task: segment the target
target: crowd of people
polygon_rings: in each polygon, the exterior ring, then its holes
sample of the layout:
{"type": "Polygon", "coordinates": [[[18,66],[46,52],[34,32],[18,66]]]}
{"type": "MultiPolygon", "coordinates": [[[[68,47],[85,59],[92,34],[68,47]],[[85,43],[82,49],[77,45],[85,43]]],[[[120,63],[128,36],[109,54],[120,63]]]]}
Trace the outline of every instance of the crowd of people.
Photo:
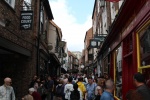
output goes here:
{"type": "MultiPolygon", "coordinates": [[[[45,79],[42,79],[40,78],[35,75],[29,86],[28,94],[22,97],[22,100],[114,100],[113,92],[115,87],[113,80],[106,74],[103,76],[98,77],[93,75],[93,74],[88,76],[88,78],[86,74],[71,75],[69,74],[61,74],[61,76],[56,78],[53,78],[50,76],[45,77],[45,79]]],[[[138,72],[133,77],[134,82],[137,89],[135,90],[131,90],[127,93],[126,98],[128,100],[150,100],[150,90],[145,83],[145,80],[143,75],[142,74],[138,72]]],[[[12,86],[11,85],[11,78],[8,78],[8,77],[4,79],[4,85],[0,86],[0,100],[15,100],[15,94],[12,86]]]]}

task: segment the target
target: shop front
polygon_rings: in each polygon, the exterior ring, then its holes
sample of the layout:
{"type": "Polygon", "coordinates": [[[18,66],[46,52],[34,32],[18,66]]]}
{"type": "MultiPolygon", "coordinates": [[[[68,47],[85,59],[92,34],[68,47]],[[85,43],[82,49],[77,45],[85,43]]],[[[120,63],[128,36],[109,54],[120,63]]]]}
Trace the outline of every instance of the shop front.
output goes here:
{"type": "Polygon", "coordinates": [[[60,76],[61,72],[61,64],[58,58],[54,53],[50,53],[50,60],[48,68],[49,72],[49,75],[53,77],[55,77],[60,76]]]}
{"type": "Polygon", "coordinates": [[[132,10],[134,10],[134,12],[131,11],[129,12],[127,10],[125,11],[125,8],[129,8],[131,9],[132,3],[133,3],[137,2],[133,0],[134,1],[126,1],[123,8],[122,7],[122,12],[119,13],[118,18],[115,23],[114,23],[110,32],[108,36],[104,42],[104,44],[102,48],[99,53],[99,60],[100,62],[101,60],[103,69],[100,71],[104,71],[101,73],[107,72],[114,81],[115,85],[114,94],[115,99],[118,100],[126,100],[126,95],[129,90],[135,89],[133,78],[133,76],[136,72],[140,72],[144,74],[146,79],[146,80],[150,79],[150,10],[149,5],[150,7],[150,1],[145,0],[137,6],[136,4],[132,10]],[[107,51],[105,50],[109,49],[109,55],[105,56],[106,57],[102,57],[100,56],[105,55],[103,51],[107,51]],[[123,15],[126,11],[129,15],[125,17],[123,15]],[[105,67],[106,65],[107,67],[109,63],[109,70],[105,67]],[[126,3],[131,4],[131,6],[126,4],[126,3]],[[122,19],[122,22],[118,21],[122,19]]]}

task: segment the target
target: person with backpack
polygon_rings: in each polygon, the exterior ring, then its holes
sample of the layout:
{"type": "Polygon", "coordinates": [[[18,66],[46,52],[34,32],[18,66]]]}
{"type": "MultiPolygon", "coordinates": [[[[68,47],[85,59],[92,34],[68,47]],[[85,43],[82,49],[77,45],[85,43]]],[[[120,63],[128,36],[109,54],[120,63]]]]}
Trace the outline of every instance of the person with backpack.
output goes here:
{"type": "Polygon", "coordinates": [[[83,100],[82,95],[82,93],[78,87],[78,84],[76,82],[73,86],[74,90],[72,92],[71,90],[70,100],[83,100]]]}
{"type": "Polygon", "coordinates": [[[68,83],[66,84],[64,88],[65,98],[66,100],[70,100],[70,97],[71,91],[75,90],[73,89],[72,78],[73,77],[69,77],[68,79],[68,83]]]}
{"type": "Polygon", "coordinates": [[[58,83],[58,85],[56,87],[56,92],[55,92],[57,100],[62,100],[64,88],[63,90],[63,80],[59,80],[58,83]]]}

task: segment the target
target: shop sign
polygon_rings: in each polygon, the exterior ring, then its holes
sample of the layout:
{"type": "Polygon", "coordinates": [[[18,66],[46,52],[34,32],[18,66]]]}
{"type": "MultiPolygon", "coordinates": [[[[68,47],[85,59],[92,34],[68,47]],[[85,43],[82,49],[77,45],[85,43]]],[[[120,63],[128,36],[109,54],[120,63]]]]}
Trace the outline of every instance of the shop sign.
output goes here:
{"type": "Polygon", "coordinates": [[[32,30],[33,16],[33,11],[21,11],[20,22],[20,30],[32,30]]]}
{"type": "Polygon", "coordinates": [[[100,42],[104,42],[107,35],[108,34],[95,34],[94,37],[94,39],[96,39],[100,41],[100,42]]]}
{"type": "Polygon", "coordinates": [[[100,43],[101,42],[97,39],[91,39],[90,42],[90,48],[98,48],[100,43]]]}

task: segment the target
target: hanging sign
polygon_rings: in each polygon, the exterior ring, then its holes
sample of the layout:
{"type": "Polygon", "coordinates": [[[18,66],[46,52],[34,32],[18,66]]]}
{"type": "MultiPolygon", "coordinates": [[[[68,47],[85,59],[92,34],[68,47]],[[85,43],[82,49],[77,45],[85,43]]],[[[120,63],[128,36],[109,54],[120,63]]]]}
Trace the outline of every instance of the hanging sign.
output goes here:
{"type": "Polygon", "coordinates": [[[98,48],[99,46],[99,42],[101,42],[97,39],[90,39],[90,48],[98,48]]]}
{"type": "Polygon", "coordinates": [[[21,11],[20,22],[20,30],[32,30],[33,16],[33,11],[21,11]]]}

